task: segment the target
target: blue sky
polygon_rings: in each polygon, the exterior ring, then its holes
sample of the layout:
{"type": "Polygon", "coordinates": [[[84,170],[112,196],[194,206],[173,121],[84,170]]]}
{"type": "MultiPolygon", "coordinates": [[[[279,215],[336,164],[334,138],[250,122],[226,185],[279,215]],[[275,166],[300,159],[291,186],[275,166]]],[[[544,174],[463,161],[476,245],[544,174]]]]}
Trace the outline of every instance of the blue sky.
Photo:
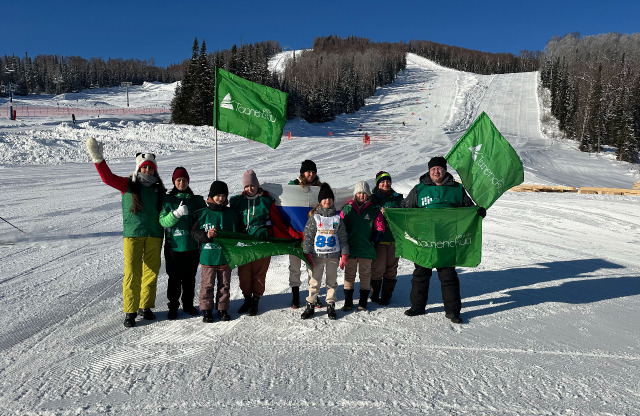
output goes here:
{"type": "Polygon", "coordinates": [[[640,32],[640,1],[592,0],[578,1],[454,1],[362,0],[320,1],[297,0],[253,1],[185,0],[177,1],[155,0],[103,1],[7,0],[2,7],[0,54],[17,56],[47,54],[84,57],[154,59],[157,66],[166,66],[189,58],[194,37],[206,41],[208,51],[228,49],[234,44],[274,40],[284,47],[299,49],[311,46],[315,37],[333,34],[341,36],[355,35],[379,42],[426,40],[483,51],[519,53],[523,49],[542,50],[552,37],[579,31],[582,36],[613,32],[628,33],[640,32]]]}

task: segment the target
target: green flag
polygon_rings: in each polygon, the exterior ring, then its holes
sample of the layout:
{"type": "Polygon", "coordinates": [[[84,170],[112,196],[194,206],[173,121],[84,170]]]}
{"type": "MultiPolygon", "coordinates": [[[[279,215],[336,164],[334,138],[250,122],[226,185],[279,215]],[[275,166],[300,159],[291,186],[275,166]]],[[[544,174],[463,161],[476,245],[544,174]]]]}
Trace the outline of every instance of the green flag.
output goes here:
{"type": "Polygon", "coordinates": [[[278,90],[246,80],[220,68],[216,68],[215,96],[215,128],[219,130],[234,134],[266,144],[275,149],[280,143],[286,119],[287,94],[278,90]]]}
{"type": "Polygon", "coordinates": [[[283,254],[289,254],[297,256],[306,262],[303,252],[301,240],[287,239],[272,237],[262,237],[222,230],[218,230],[215,240],[221,247],[225,257],[229,265],[232,269],[236,267],[264,257],[283,254]]]}
{"type": "Polygon", "coordinates": [[[468,267],[475,267],[481,262],[482,232],[482,224],[481,219],[477,214],[477,207],[465,207],[463,208],[399,208],[385,209],[384,214],[395,240],[397,257],[401,257],[428,268],[463,266],[468,267]]]}
{"type": "Polygon", "coordinates": [[[455,169],[459,174],[463,184],[477,205],[488,208],[507,190],[514,186],[521,184],[524,180],[523,165],[518,155],[508,142],[499,132],[487,115],[483,112],[466,131],[446,156],[447,163],[455,169]]]}

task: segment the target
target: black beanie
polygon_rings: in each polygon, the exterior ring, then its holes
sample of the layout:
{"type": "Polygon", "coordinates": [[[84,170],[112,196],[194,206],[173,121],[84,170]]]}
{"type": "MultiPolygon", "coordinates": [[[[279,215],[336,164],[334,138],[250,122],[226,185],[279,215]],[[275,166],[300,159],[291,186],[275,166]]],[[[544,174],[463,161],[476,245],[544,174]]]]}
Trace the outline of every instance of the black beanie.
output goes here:
{"type": "Polygon", "coordinates": [[[435,166],[443,167],[446,171],[447,163],[445,158],[441,156],[436,156],[438,157],[433,157],[428,163],[428,168],[430,169],[435,166]]]}
{"type": "Polygon", "coordinates": [[[376,174],[376,186],[378,186],[380,182],[384,179],[386,179],[390,181],[391,182],[392,181],[391,177],[389,173],[385,171],[381,171],[376,174]]]}
{"type": "Polygon", "coordinates": [[[335,201],[334,193],[333,192],[331,188],[328,184],[325,183],[321,185],[318,195],[318,200],[319,204],[323,199],[331,198],[335,201]]]}
{"type": "Polygon", "coordinates": [[[304,174],[304,172],[310,171],[317,172],[316,164],[312,161],[307,159],[302,162],[300,169],[300,174],[304,174]]]}
{"type": "Polygon", "coordinates": [[[224,194],[226,198],[227,196],[228,198],[228,188],[226,183],[222,181],[217,181],[216,179],[211,185],[208,197],[213,197],[220,194],[224,194]]]}

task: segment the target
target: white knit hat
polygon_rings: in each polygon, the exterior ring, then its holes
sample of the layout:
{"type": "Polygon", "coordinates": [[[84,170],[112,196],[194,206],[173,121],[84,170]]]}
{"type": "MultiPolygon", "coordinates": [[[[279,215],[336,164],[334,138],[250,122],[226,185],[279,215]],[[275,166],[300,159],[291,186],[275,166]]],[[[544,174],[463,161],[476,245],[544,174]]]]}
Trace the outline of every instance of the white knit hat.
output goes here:
{"type": "Polygon", "coordinates": [[[357,194],[363,192],[367,194],[369,196],[371,195],[370,188],[367,182],[365,181],[359,181],[354,187],[353,195],[355,196],[357,194]]]}
{"type": "Polygon", "coordinates": [[[157,168],[155,156],[153,153],[136,153],[136,168],[133,174],[132,180],[135,182],[138,173],[141,167],[149,164],[153,165],[154,170],[157,171],[157,168]]]}

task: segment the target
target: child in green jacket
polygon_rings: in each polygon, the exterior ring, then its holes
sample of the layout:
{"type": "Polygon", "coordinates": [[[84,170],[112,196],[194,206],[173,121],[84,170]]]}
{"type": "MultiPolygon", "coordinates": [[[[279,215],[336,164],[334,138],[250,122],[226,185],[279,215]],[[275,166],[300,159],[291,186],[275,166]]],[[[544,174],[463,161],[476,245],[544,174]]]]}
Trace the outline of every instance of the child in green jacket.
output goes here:
{"type": "Polygon", "coordinates": [[[356,274],[359,274],[360,284],[360,299],[358,305],[358,311],[366,310],[371,280],[371,268],[372,262],[376,257],[375,246],[381,238],[385,230],[384,219],[379,209],[369,201],[371,194],[368,182],[360,181],[354,187],[353,198],[343,208],[340,214],[345,223],[348,235],[349,250],[349,256],[345,270],[344,290],[345,294],[345,303],[342,310],[349,311],[353,306],[353,297],[356,274]]]}
{"type": "Polygon", "coordinates": [[[172,174],[173,189],[167,194],[163,195],[163,208],[160,214],[160,224],[165,228],[165,236],[164,253],[166,269],[168,276],[167,296],[168,300],[168,319],[172,320],[177,318],[181,294],[183,311],[188,314],[194,316],[199,315],[199,311],[193,305],[196,276],[199,260],[198,244],[193,238],[190,233],[192,222],[189,212],[194,212],[207,206],[202,196],[194,194],[189,185],[189,175],[185,167],[177,167],[172,174]]]}
{"type": "Polygon", "coordinates": [[[235,210],[228,207],[228,188],[225,182],[219,181],[214,181],[211,186],[205,208],[196,211],[191,234],[196,241],[200,243],[200,263],[202,271],[199,308],[203,313],[203,322],[210,323],[214,321],[213,315],[214,303],[214,289],[219,319],[223,321],[230,321],[228,312],[230,301],[230,292],[231,270],[219,244],[215,240],[218,230],[223,230],[237,232],[242,232],[244,228],[240,214],[235,210]],[[215,287],[217,281],[217,291],[215,287]]]}

